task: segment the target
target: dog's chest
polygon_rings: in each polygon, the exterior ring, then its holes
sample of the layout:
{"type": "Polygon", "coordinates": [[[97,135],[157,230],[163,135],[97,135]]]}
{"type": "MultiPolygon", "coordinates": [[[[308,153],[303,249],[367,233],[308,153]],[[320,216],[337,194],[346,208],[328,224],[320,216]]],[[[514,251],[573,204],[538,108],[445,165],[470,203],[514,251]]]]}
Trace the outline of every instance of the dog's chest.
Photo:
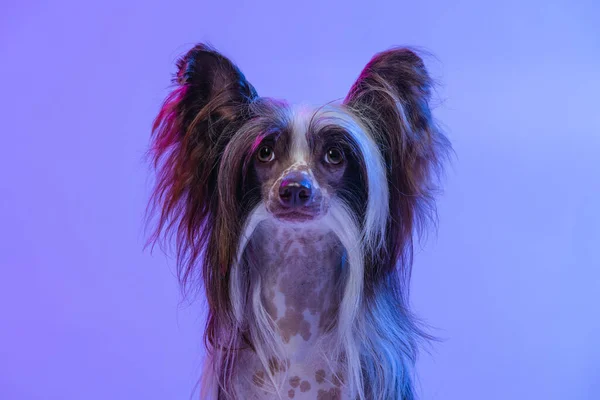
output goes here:
{"type": "MultiPolygon", "coordinates": [[[[275,323],[286,353],[286,360],[269,359],[269,368],[276,378],[283,398],[304,399],[341,399],[344,376],[337,365],[328,361],[322,356],[328,351],[327,332],[335,328],[335,320],[340,297],[338,283],[343,255],[343,250],[337,238],[331,233],[316,229],[296,229],[282,226],[265,224],[257,233],[248,248],[263,282],[261,298],[265,308],[275,323]]],[[[273,385],[268,379],[266,371],[258,359],[250,352],[245,358],[246,381],[252,384],[244,385],[247,398],[279,398],[272,393],[273,385]]]]}
{"type": "Polygon", "coordinates": [[[248,358],[244,361],[245,369],[239,376],[236,399],[242,400],[268,400],[283,399],[306,400],[345,400],[349,398],[344,387],[344,374],[340,371],[332,371],[331,366],[324,363],[316,363],[308,365],[300,363],[279,363],[273,359],[269,359],[268,368],[274,375],[275,383],[271,382],[266,371],[257,360],[248,355],[248,358]]]}
{"type": "Polygon", "coordinates": [[[263,288],[263,302],[268,312],[276,323],[284,343],[292,349],[300,350],[307,345],[313,344],[324,331],[331,327],[338,302],[335,289],[342,255],[342,250],[333,234],[314,230],[302,231],[280,228],[275,230],[275,235],[264,243],[264,249],[258,253],[264,270],[265,284],[263,288]]]}

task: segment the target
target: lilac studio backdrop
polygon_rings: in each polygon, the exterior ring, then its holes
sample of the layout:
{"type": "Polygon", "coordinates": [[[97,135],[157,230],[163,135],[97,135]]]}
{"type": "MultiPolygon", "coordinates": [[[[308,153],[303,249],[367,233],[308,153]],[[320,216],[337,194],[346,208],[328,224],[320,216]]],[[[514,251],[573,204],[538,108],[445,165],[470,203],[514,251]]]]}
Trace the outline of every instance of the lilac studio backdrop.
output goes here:
{"type": "Polygon", "coordinates": [[[188,399],[200,371],[203,305],[181,303],[171,260],[161,253],[144,252],[143,213],[152,180],[143,159],[153,119],[168,89],[175,59],[198,41],[208,41],[236,61],[262,95],[318,104],[343,97],[370,56],[393,45],[418,45],[437,56],[426,61],[439,83],[436,112],[457,152],[439,202],[440,226],[417,251],[412,290],[414,308],[442,340],[419,358],[419,394],[423,400],[600,399],[600,65],[600,3],[563,1],[448,2],[444,1],[334,2],[128,1],[2,1],[0,8],[0,400],[188,399]]]}

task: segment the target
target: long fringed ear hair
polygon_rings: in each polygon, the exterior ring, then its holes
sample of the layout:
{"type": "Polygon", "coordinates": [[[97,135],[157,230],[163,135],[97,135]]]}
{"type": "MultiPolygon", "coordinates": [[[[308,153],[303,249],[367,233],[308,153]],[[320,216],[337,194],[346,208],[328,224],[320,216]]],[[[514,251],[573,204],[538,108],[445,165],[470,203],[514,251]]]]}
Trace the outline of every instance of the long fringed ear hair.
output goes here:
{"type": "Polygon", "coordinates": [[[361,325],[357,330],[363,356],[363,377],[368,398],[381,400],[394,398],[411,400],[415,397],[412,375],[420,339],[431,339],[420,326],[409,307],[408,295],[413,249],[413,236],[420,233],[428,221],[435,218],[434,196],[441,167],[450,149],[450,143],[437,127],[430,110],[432,83],[422,60],[414,51],[404,48],[397,48],[377,54],[366,66],[343,103],[368,129],[376,142],[384,158],[389,195],[389,217],[386,228],[385,243],[376,250],[376,254],[366,254],[364,274],[365,289],[361,325]]]}
{"type": "Polygon", "coordinates": [[[371,131],[384,157],[387,169],[390,218],[387,229],[386,243],[381,254],[376,255],[376,265],[366,272],[376,275],[366,277],[366,283],[375,283],[381,277],[391,272],[400,264],[402,274],[407,279],[410,275],[410,266],[412,262],[413,234],[420,234],[428,221],[435,218],[435,208],[434,197],[437,179],[450,148],[450,143],[440,131],[431,115],[430,104],[432,82],[422,60],[414,51],[404,48],[398,48],[377,54],[367,65],[351,89],[344,103],[354,112],[371,131]]]}
{"type": "Polygon", "coordinates": [[[175,88],[166,99],[154,123],[152,143],[150,152],[157,174],[156,182],[149,209],[149,216],[156,215],[158,221],[150,243],[155,243],[162,238],[175,240],[179,278],[185,290],[188,284],[194,283],[194,287],[200,287],[198,279],[202,277],[207,297],[209,312],[205,340],[213,343],[219,328],[215,326],[214,310],[228,310],[228,269],[236,249],[230,243],[237,243],[237,239],[229,237],[240,232],[239,227],[230,225],[237,223],[237,218],[222,218],[218,215],[220,204],[218,184],[219,166],[224,149],[240,126],[250,118],[250,106],[257,97],[257,93],[241,72],[230,60],[204,44],[198,44],[177,62],[178,71],[174,79],[175,88]],[[196,269],[202,263],[202,272],[196,269]]]}

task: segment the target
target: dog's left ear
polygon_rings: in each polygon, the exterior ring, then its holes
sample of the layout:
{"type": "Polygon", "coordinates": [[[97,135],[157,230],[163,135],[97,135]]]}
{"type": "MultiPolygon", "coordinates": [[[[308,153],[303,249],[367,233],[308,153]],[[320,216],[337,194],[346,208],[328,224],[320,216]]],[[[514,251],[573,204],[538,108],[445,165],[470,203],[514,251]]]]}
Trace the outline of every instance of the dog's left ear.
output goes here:
{"type": "Polygon", "coordinates": [[[437,174],[450,147],[449,141],[438,129],[431,115],[430,104],[432,83],[423,61],[414,51],[404,48],[399,48],[377,54],[367,65],[351,89],[344,103],[351,111],[359,117],[374,137],[386,162],[390,204],[390,220],[387,231],[387,247],[393,260],[388,260],[392,268],[399,258],[410,265],[412,253],[412,239],[413,231],[422,227],[422,223],[435,216],[435,206],[433,199],[437,174]]]}

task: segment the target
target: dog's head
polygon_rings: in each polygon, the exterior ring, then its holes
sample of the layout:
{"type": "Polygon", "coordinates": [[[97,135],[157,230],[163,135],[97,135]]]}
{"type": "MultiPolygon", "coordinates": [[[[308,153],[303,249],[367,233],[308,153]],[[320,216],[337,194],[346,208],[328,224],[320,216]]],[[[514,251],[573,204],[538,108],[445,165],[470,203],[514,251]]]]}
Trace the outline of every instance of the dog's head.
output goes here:
{"type": "Polygon", "coordinates": [[[376,55],[364,69],[343,103],[313,108],[290,106],[283,102],[261,97],[236,66],[229,59],[203,44],[195,47],[179,60],[174,89],[165,102],[155,122],[151,152],[159,174],[153,199],[159,215],[157,237],[162,232],[176,233],[183,280],[190,278],[197,257],[206,247],[203,279],[219,281],[232,263],[244,225],[253,211],[262,206],[270,217],[286,223],[313,223],[327,216],[338,206],[351,213],[365,241],[378,243],[372,255],[383,265],[364,273],[381,274],[392,269],[410,253],[414,228],[431,215],[435,175],[450,144],[436,127],[429,109],[431,82],[421,58],[409,49],[394,49],[376,55]]]}
{"type": "MultiPolygon", "coordinates": [[[[240,194],[247,199],[248,209],[261,204],[271,217],[283,223],[309,223],[317,221],[328,215],[331,207],[338,203],[349,207],[355,216],[363,216],[367,211],[369,180],[378,182],[371,185],[372,198],[379,214],[386,213],[388,196],[383,160],[375,142],[361,125],[360,121],[342,107],[332,105],[317,108],[301,107],[291,107],[283,103],[261,99],[262,112],[244,124],[230,143],[230,148],[241,153],[231,157],[225,154],[223,160],[231,170],[240,171],[243,183],[240,194]],[[244,140],[244,134],[250,131],[251,143],[244,140]]],[[[228,187],[232,183],[224,179],[222,184],[228,187]]]]}
{"type": "Polygon", "coordinates": [[[319,112],[305,109],[290,109],[286,107],[281,111],[287,121],[281,121],[283,130],[275,130],[267,135],[258,137],[255,145],[250,148],[251,168],[247,173],[254,178],[261,195],[260,200],[271,215],[278,220],[286,222],[308,222],[322,217],[327,214],[332,197],[338,196],[350,187],[350,179],[360,179],[358,154],[350,148],[352,144],[340,126],[317,127],[315,123],[319,112]]]}

